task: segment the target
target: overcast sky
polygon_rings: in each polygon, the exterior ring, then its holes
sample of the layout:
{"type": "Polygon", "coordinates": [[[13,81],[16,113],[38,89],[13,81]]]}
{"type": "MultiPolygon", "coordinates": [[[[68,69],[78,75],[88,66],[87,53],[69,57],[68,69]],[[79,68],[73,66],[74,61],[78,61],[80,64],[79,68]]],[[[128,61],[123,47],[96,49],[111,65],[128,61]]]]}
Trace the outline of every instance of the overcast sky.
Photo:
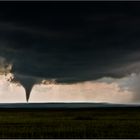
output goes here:
{"type": "Polygon", "coordinates": [[[23,102],[28,99],[31,91],[30,101],[42,102],[57,101],[68,102],[77,101],[104,102],[131,103],[140,103],[140,90],[139,86],[140,80],[140,2],[92,2],[44,2],[0,2],[0,83],[0,102],[23,102]],[[25,91],[27,96],[25,97],[25,91]]]}

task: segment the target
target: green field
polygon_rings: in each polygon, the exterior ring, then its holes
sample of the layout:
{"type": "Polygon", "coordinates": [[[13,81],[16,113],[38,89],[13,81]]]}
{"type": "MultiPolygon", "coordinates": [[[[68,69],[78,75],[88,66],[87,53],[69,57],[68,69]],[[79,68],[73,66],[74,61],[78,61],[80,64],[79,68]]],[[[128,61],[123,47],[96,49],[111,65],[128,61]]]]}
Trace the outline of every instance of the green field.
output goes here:
{"type": "Polygon", "coordinates": [[[42,109],[44,110],[36,109],[0,109],[0,138],[140,138],[140,108],[95,108],[93,109],[70,109],[66,110],[62,109],[52,110],[42,109]]]}

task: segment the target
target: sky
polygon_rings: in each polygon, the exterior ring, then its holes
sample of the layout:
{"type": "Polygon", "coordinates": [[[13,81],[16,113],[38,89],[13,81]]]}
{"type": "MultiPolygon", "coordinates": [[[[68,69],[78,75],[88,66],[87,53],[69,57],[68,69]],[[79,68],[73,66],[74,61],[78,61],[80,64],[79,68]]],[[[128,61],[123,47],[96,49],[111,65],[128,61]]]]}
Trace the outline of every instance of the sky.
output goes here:
{"type": "Polygon", "coordinates": [[[46,1],[39,2],[12,2],[0,2],[0,103],[19,102],[25,102],[29,99],[29,102],[97,102],[120,103],[140,103],[140,30],[140,2],[122,2],[118,1],[114,2],[109,1],[107,2],[101,1],[97,2],[93,1],[72,2],[60,2],[54,1],[50,2],[46,1]]]}

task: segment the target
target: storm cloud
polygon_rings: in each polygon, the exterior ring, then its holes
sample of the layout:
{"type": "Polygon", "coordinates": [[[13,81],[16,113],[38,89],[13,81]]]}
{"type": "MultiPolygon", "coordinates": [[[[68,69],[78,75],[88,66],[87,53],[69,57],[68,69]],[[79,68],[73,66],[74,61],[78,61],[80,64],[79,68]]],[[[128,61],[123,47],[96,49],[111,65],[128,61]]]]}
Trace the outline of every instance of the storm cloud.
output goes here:
{"type": "Polygon", "coordinates": [[[34,85],[42,82],[42,80],[55,80],[56,83],[65,83],[69,84],[95,80],[105,77],[120,78],[126,77],[134,73],[139,74],[140,68],[140,59],[139,55],[140,51],[140,2],[12,2],[14,3],[6,2],[0,2],[0,72],[12,73],[14,78],[10,81],[17,81],[24,87],[27,95],[27,99],[28,101],[31,90],[34,85]]]}

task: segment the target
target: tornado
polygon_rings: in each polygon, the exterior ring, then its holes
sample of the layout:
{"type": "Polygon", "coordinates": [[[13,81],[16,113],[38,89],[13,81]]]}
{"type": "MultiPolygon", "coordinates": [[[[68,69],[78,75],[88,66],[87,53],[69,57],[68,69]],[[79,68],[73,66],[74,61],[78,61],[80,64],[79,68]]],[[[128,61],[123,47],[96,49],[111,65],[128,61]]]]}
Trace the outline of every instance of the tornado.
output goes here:
{"type": "Polygon", "coordinates": [[[32,88],[28,89],[29,88],[25,88],[26,98],[27,103],[28,102],[32,88]]]}
{"type": "Polygon", "coordinates": [[[22,81],[24,80],[20,81],[20,84],[24,87],[26,95],[26,100],[28,103],[28,101],[30,97],[31,92],[34,85],[35,84],[34,81],[33,81],[30,79],[25,79],[27,80],[22,81]]]}
{"type": "Polygon", "coordinates": [[[24,90],[25,88],[26,100],[28,103],[32,89],[36,82],[36,79],[35,78],[26,76],[20,75],[15,74],[14,77],[15,80],[19,82],[18,83],[22,84],[20,85],[23,86],[24,90]]]}

